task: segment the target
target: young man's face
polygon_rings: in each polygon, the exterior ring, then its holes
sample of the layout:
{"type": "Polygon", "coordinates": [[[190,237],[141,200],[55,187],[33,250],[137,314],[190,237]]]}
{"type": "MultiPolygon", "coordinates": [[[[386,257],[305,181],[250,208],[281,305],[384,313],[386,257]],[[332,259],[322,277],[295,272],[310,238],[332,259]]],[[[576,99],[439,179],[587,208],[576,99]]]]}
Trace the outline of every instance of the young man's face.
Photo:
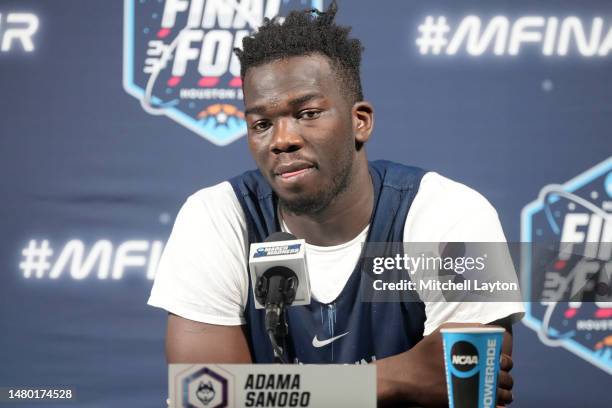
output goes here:
{"type": "Polygon", "coordinates": [[[260,170],[279,197],[282,206],[296,214],[315,213],[323,209],[350,183],[356,151],[351,108],[340,88],[340,84],[328,58],[319,54],[296,56],[250,68],[244,77],[244,89],[249,148],[260,170]]]}

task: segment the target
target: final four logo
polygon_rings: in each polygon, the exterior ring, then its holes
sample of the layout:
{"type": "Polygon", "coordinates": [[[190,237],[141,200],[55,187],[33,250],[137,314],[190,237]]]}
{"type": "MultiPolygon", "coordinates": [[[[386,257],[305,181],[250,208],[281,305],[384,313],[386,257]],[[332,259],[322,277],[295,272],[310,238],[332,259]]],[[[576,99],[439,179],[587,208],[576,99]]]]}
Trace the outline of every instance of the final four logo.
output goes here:
{"type": "Polygon", "coordinates": [[[538,199],[525,207],[522,213],[522,242],[531,243],[523,253],[522,262],[522,288],[532,302],[526,303],[526,316],[523,322],[538,333],[540,340],[548,346],[562,347],[612,374],[612,301],[611,294],[612,266],[612,156],[603,162],[562,185],[548,185],[543,188],[538,199]]]}
{"type": "Polygon", "coordinates": [[[264,19],[286,14],[289,10],[313,8],[323,9],[323,0],[124,0],[124,30],[123,85],[126,92],[138,99],[146,112],[155,115],[164,115],[213,143],[217,145],[226,145],[246,135],[246,128],[243,108],[239,62],[232,49],[242,47],[242,39],[262,24],[264,19]]]}

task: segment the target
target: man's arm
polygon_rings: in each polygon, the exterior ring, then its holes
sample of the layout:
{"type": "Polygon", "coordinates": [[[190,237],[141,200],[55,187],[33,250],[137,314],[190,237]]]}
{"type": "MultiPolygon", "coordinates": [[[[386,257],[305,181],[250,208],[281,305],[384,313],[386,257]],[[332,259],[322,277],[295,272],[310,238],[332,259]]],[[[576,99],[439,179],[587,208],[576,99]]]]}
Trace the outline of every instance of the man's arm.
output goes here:
{"type": "Polygon", "coordinates": [[[189,320],[173,314],[169,314],[166,341],[166,356],[168,363],[226,363],[247,364],[252,362],[244,330],[246,326],[227,326],[207,324],[189,320]]]}
{"type": "Polygon", "coordinates": [[[247,342],[242,327],[246,322],[243,317],[244,303],[248,296],[247,250],[246,231],[240,206],[230,184],[225,182],[199,191],[188,198],[178,213],[174,226],[159,263],[148,304],[169,311],[167,324],[166,355],[169,363],[193,363],[210,362],[247,363],[251,361],[247,342]]]}
{"type": "MultiPolygon", "coordinates": [[[[425,337],[411,349],[403,353],[376,361],[377,369],[377,395],[379,403],[383,406],[398,404],[402,402],[414,404],[425,407],[446,407],[448,403],[442,341],[440,327],[483,326],[476,324],[460,324],[450,323],[442,325],[429,335],[425,337]]],[[[506,404],[512,402],[512,392],[513,380],[509,372],[512,367],[512,332],[505,331],[502,349],[502,363],[500,367],[498,386],[498,404],[506,404]]]]}

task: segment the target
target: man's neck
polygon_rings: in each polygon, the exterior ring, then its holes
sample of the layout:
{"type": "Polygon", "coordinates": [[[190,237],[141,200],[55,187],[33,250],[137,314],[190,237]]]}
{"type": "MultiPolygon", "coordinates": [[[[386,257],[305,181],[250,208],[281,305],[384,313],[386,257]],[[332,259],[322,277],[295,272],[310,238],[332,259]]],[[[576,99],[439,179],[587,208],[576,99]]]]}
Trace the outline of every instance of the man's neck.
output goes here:
{"type": "Polygon", "coordinates": [[[303,214],[297,215],[284,210],[281,206],[281,215],[290,230],[296,237],[305,239],[309,244],[324,246],[338,245],[349,241],[358,235],[367,225],[370,221],[373,209],[374,195],[372,183],[367,163],[363,166],[359,166],[359,170],[354,176],[348,188],[333,199],[331,203],[323,210],[315,214],[303,214]]]}

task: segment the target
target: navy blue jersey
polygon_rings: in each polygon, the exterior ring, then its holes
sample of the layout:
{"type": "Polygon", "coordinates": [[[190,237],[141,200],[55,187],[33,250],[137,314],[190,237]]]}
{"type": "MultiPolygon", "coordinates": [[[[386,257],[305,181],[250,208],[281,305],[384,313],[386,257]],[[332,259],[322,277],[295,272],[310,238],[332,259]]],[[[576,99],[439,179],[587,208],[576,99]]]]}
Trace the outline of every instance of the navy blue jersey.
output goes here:
{"type": "MultiPolygon", "coordinates": [[[[288,361],[304,363],[365,363],[400,353],[413,347],[423,336],[425,317],[425,308],[423,302],[362,302],[360,295],[360,286],[365,272],[363,259],[360,259],[341,293],[332,303],[325,304],[314,300],[309,305],[289,307],[285,312],[290,331],[283,346],[288,361]]],[[[384,161],[376,161],[368,164],[374,187],[374,207],[366,242],[402,242],[406,217],[425,172],[421,169],[384,161]]],[[[281,230],[277,212],[277,197],[259,171],[249,171],[230,180],[246,218],[249,243],[262,242],[271,234],[281,230]]],[[[248,299],[245,310],[247,325],[247,337],[253,361],[257,363],[274,363],[274,355],[264,327],[265,310],[255,308],[250,278],[249,277],[248,299]]]]}

